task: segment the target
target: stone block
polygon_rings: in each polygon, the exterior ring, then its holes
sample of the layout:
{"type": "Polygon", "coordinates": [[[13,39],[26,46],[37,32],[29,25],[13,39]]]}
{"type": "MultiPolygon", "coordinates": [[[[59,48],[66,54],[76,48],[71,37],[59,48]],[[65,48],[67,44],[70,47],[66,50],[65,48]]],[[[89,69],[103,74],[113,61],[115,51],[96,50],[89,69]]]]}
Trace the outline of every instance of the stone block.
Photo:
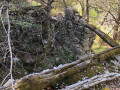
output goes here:
{"type": "Polygon", "coordinates": [[[89,28],[85,27],[84,29],[85,33],[90,34],[92,32],[89,28]]]}

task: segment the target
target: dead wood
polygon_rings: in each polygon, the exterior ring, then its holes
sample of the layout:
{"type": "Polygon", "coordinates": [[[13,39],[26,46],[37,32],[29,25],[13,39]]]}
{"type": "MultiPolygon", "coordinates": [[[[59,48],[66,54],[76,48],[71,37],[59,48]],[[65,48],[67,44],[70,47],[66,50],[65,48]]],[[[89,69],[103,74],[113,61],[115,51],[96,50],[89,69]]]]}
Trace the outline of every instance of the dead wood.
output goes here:
{"type": "Polygon", "coordinates": [[[102,39],[108,44],[112,47],[118,46],[119,44],[108,35],[103,32],[94,26],[89,24],[87,25],[86,26],[86,27],[93,31],[102,39]]]}
{"type": "Polygon", "coordinates": [[[15,82],[15,88],[18,88],[15,90],[38,90],[38,88],[41,89],[46,88],[48,86],[57,84],[55,83],[65,79],[66,77],[71,76],[75,74],[80,70],[86,68],[90,65],[95,64],[95,63],[100,61],[105,60],[108,58],[113,57],[111,56],[116,55],[120,53],[120,46],[118,46],[113,48],[112,48],[99,53],[94,55],[91,55],[82,59],[80,59],[74,62],[56,67],[54,67],[54,69],[47,70],[40,73],[36,73],[28,75],[20,79],[15,82]]]}
{"type": "Polygon", "coordinates": [[[79,81],[79,82],[72,85],[68,86],[64,89],[61,90],[80,90],[78,89],[82,90],[85,89],[89,89],[89,88],[94,86],[103,82],[110,81],[116,78],[119,78],[120,76],[120,74],[118,73],[108,73],[101,75],[97,75],[89,79],[87,79],[83,81],[79,81]]]}

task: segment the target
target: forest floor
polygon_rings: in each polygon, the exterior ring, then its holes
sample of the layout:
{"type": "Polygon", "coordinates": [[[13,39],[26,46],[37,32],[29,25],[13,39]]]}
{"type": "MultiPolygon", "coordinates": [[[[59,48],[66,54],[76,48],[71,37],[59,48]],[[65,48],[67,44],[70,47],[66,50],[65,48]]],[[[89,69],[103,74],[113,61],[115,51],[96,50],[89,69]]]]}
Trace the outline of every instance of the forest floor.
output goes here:
{"type": "MultiPolygon", "coordinates": [[[[97,85],[94,87],[88,90],[120,90],[120,79],[116,79],[114,80],[109,82],[105,82],[99,85],[97,85]]],[[[94,69],[93,70],[91,66],[88,70],[88,72],[86,69],[87,73],[84,73],[87,75],[91,77],[91,76],[95,76],[93,74],[91,75],[92,72],[96,72],[98,75],[98,73],[103,74],[101,73],[109,71],[112,72],[118,72],[116,73],[120,72],[120,69],[117,71],[114,70],[114,67],[112,70],[111,67],[112,65],[108,63],[105,62],[101,64],[101,67],[103,68],[99,69],[98,66],[93,66],[94,69]],[[98,68],[98,70],[95,69],[98,68]]],[[[110,46],[103,41],[102,41],[97,35],[95,41],[94,39],[94,44],[93,44],[92,49],[94,52],[92,53],[95,53],[103,51],[109,48],[111,48],[110,46]]],[[[13,73],[14,71],[14,77],[18,78],[22,77],[17,75],[19,74],[20,76],[20,74],[24,76],[25,75],[29,73],[26,73],[25,69],[24,68],[25,64],[24,66],[23,63],[19,62],[16,62],[21,65],[17,66],[15,62],[13,73]]],[[[51,59],[47,59],[47,61],[43,60],[45,61],[41,64],[45,67],[43,68],[46,69],[52,67],[57,66],[56,63],[57,62],[53,62],[55,61],[51,59]]],[[[9,68],[5,66],[9,65],[6,63],[4,64],[0,63],[0,67],[1,74],[4,73],[3,76],[0,77],[1,79],[5,79],[2,77],[5,77],[9,72],[9,68]],[[3,65],[4,69],[2,68],[1,68],[3,65]]],[[[69,62],[71,62],[73,62],[69,60],[71,60],[71,53],[68,58],[67,58],[69,62]]],[[[34,67],[30,67],[33,65],[28,65],[28,68],[32,68],[34,67]]],[[[37,70],[42,71],[40,67],[37,68],[39,69],[37,70]]],[[[46,89],[49,90],[53,90],[51,89],[46,89]]]]}
{"type": "Polygon", "coordinates": [[[92,50],[96,53],[96,52],[100,52],[109,48],[112,48],[110,46],[97,36],[96,35],[96,40],[95,38],[94,42],[92,46],[92,50]]]}

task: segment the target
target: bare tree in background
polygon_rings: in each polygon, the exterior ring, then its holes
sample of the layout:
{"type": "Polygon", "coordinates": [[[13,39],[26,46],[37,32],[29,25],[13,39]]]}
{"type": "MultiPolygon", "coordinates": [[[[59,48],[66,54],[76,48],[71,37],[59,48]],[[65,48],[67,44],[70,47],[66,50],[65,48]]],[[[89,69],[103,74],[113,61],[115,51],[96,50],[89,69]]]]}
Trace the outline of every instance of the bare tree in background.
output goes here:
{"type": "Polygon", "coordinates": [[[104,17],[105,17],[103,20],[102,24],[103,26],[103,22],[106,21],[106,22],[111,24],[113,27],[113,36],[114,40],[120,40],[120,33],[119,29],[120,21],[120,0],[97,0],[93,2],[90,3],[92,3],[92,7],[97,8],[98,8],[104,13],[106,13],[104,17]]]}
{"type": "Polygon", "coordinates": [[[86,0],[86,15],[87,23],[89,23],[89,0],[86,0]]]}
{"type": "Polygon", "coordinates": [[[77,0],[78,4],[79,2],[81,6],[82,16],[87,19],[87,23],[89,23],[89,0],[77,0]]]}
{"type": "Polygon", "coordinates": [[[113,36],[114,40],[120,40],[120,32],[119,28],[120,24],[120,0],[119,2],[118,11],[117,11],[115,24],[114,25],[114,29],[113,36]]]}

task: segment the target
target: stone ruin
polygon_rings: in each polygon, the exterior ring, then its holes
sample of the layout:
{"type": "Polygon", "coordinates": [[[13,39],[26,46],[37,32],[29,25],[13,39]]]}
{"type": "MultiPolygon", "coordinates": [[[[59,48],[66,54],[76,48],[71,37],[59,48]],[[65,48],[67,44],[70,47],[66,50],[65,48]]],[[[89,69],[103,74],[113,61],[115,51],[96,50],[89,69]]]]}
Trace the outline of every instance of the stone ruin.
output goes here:
{"type": "MultiPolygon", "coordinates": [[[[51,34],[53,39],[58,40],[59,44],[60,42],[63,48],[64,47],[65,50],[69,49],[70,51],[71,52],[78,57],[82,56],[86,54],[90,54],[91,53],[91,49],[93,42],[95,38],[95,33],[91,31],[91,30],[84,26],[87,24],[84,18],[75,10],[74,10],[67,8],[65,11],[65,16],[60,17],[56,19],[52,18],[51,19],[51,27],[53,32],[51,34]]],[[[34,24],[39,24],[42,26],[37,28],[33,26],[27,31],[22,31],[21,29],[21,34],[19,35],[16,36],[21,36],[22,40],[23,38],[22,42],[23,44],[27,42],[27,44],[28,44],[33,41],[35,41],[34,44],[39,42],[44,45],[36,45],[33,50],[31,50],[37,52],[34,49],[37,48],[38,52],[44,52],[44,47],[44,46],[47,42],[47,37],[46,22],[46,18],[47,14],[45,9],[39,9],[34,10],[30,10],[26,12],[24,12],[24,14],[22,18],[22,20],[20,16],[18,19],[19,20],[23,22],[23,21],[28,22],[34,24]],[[42,34],[42,38],[40,37],[42,34]],[[32,39],[36,39],[36,41],[34,40],[32,39]],[[40,49],[38,49],[38,48],[42,48],[40,49]],[[43,46],[43,47],[39,47],[42,46],[43,46]],[[24,35],[25,34],[27,35],[24,35]]],[[[62,47],[58,45],[56,45],[59,47],[62,47]]],[[[27,45],[23,45],[25,46],[27,45]]],[[[24,47],[26,48],[28,47],[24,47]]]]}
{"type": "Polygon", "coordinates": [[[59,35],[56,35],[59,41],[61,41],[63,45],[65,48],[69,48],[71,52],[72,52],[79,57],[84,56],[86,54],[90,54],[91,52],[91,48],[96,34],[88,28],[84,26],[87,24],[85,19],[81,16],[80,15],[76,10],[73,10],[69,8],[66,8],[65,12],[65,16],[61,18],[59,22],[59,18],[58,20],[59,24],[57,25],[56,23],[56,28],[54,28],[60,32],[60,33],[57,34],[59,35]],[[63,25],[60,25],[61,24],[63,25]]]}
{"type": "MultiPolygon", "coordinates": [[[[79,14],[76,10],[66,9],[65,13],[66,14],[58,17],[53,17],[52,15],[50,19],[51,23],[51,42],[52,42],[49,56],[43,56],[45,52],[46,47],[48,38],[48,32],[46,27],[47,23],[47,18],[46,20],[47,15],[47,11],[43,8],[37,7],[26,7],[28,8],[21,9],[17,11],[10,11],[11,31],[12,47],[13,55],[13,59],[16,64],[15,67],[14,73],[15,73],[16,78],[18,78],[27,74],[35,72],[39,72],[47,68],[51,68],[58,65],[74,61],[83,56],[86,54],[90,54],[92,45],[95,38],[95,33],[86,27],[85,28],[86,23],[85,19],[81,16],[79,14]],[[20,70],[21,66],[16,63],[16,62],[20,62],[24,67],[24,69],[20,70]],[[27,73],[24,72],[25,69],[27,73]],[[52,59],[52,62],[49,61],[52,59]]],[[[6,38],[6,34],[3,29],[3,27],[0,27],[1,28],[0,39],[0,48],[1,46],[0,53],[1,57],[4,57],[4,55],[7,49],[7,40],[5,43],[6,38]]],[[[7,72],[3,65],[1,64],[0,65],[2,71],[0,76],[0,80],[2,79],[7,72]]],[[[3,60],[0,62],[6,65],[6,67],[9,67],[10,63],[9,57],[7,58],[6,56],[6,62],[3,60]]],[[[7,27],[7,23],[4,20],[5,24],[5,27],[7,27]]]]}
{"type": "MultiPolygon", "coordinates": [[[[30,62],[30,63],[35,61],[36,59],[36,55],[41,55],[45,52],[45,48],[47,44],[48,34],[46,27],[47,22],[46,24],[47,18],[46,20],[47,13],[46,9],[37,7],[31,8],[26,8],[22,10],[16,11],[12,11],[10,12],[12,23],[11,21],[12,39],[14,48],[13,48],[17,56],[19,56],[22,51],[22,56],[26,57],[27,58],[25,59],[30,61],[25,61],[26,63],[30,62]],[[24,54],[25,52],[27,54],[24,54]],[[18,52],[19,54],[17,54],[18,52]]],[[[65,11],[65,15],[62,15],[58,17],[55,17],[51,16],[51,34],[52,38],[51,53],[55,51],[55,47],[56,48],[62,51],[59,52],[68,52],[72,54],[75,58],[73,59],[77,59],[86,54],[90,54],[92,45],[95,38],[95,33],[86,27],[84,26],[87,24],[85,19],[75,10],[73,10],[69,8],[68,7],[65,11]]],[[[52,56],[56,56],[55,54],[52,56]]]]}

